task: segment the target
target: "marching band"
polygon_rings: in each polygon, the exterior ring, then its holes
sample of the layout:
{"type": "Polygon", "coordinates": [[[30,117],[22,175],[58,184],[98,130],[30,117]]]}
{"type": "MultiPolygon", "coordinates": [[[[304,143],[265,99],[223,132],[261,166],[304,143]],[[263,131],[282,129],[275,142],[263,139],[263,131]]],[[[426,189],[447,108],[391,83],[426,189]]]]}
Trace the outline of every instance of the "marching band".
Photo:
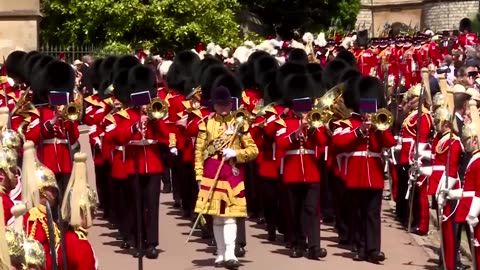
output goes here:
{"type": "MultiPolygon", "coordinates": [[[[112,229],[117,229],[122,249],[131,249],[133,257],[155,259],[159,254],[159,204],[161,192],[173,193],[173,205],[182,210],[182,216],[192,220],[192,233],[197,227],[216,249],[215,267],[238,269],[241,265],[238,258],[246,255],[245,217],[255,217],[265,226],[268,241],[276,241],[281,234],[291,257],[318,260],[327,256],[328,250],[321,244],[320,225],[333,217],[340,244],[351,247],[353,260],[379,264],[387,258],[381,246],[381,220],[382,200],[394,198],[396,218],[413,234],[427,235],[429,227],[429,208],[436,209],[441,231],[440,266],[448,270],[465,269],[458,257],[460,231],[465,228],[473,244],[479,235],[480,196],[477,192],[480,122],[478,107],[480,98],[472,64],[467,63],[465,70],[471,81],[470,85],[455,83],[449,77],[452,58],[465,55],[478,41],[468,20],[461,20],[459,31],[436,36],[430,30],[416,35],[369,39],[367,30],[350,33],[341,40],[326,40],[323,32],[316,40],[310,32],[305,34],[301,43],[293,39],[285,41],[270,38],[257,46],[248,42],[232,51],[211,44],[177,53],[172,61],[164,60],[156,70],[145,61],[145,54],[110,56],[95,60],[91,66],[92,95],[82,97],[74,69],[69,64],[38,52],[11,52],[2,67],[0,98],[0,204],[0,269],[74,269],[91,270],[99,268],[94,251],[88,240],[88,228],[92,226],[98,204],[112,229]],[[87,184],[86,153],[79,152],[80,123],[89,125],[89,139],[95,167],[96,191],[87,184]]],[[[480,249],[472,244],[474,262],[480,261],[480,249]]]]}

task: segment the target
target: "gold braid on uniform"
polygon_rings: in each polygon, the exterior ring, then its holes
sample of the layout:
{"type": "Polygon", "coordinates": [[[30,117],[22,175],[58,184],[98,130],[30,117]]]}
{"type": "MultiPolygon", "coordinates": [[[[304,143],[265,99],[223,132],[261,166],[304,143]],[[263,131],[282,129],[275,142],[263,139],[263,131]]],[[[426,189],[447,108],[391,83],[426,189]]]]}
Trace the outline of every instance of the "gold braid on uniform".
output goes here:
{"type": "MultiPolygon", "coordinates": [[[[35,238],[36,232],[36,225],[37,225],[39,221],[43,229],[46,234],[47,238],[50,238],[48,226],[47,222],[44,220],[45,214],[40,211],[39,207],[44,208],[46,207],[41,205],[35,208],[30,209],[29,213],[30,215],[28,219],[28,221],[33,221],[32,229],[31,230],[28,236],[28,238],[33,239],[35,238]]],[[[57,227],[54,223],[54,232],[55,246],[57,246],[60,240],[60,232],[57,227]]]]}

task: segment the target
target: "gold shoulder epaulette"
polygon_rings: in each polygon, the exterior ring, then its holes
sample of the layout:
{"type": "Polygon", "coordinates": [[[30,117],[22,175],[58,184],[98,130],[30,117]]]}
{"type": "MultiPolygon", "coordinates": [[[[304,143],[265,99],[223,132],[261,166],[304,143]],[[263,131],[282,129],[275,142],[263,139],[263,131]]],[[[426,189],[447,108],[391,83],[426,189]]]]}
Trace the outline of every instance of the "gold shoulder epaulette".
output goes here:
{"type": "Polygon", "coordinates": [[[92,105],[99,106],[98,102],[93,99],[92,96],[88,96],[84,98],[84,101],[92,105]]]}
{"type": "Polygon", "coordinates": [[[275,120],[275,124],[276,123],[284,127],[286,127],[287,126],[285,122],[282,118],[277,118],[279,119],[275,120]]]}
{"type": "Polygon", "coordinates": [[[115,123],[116,122],[114,116],[111,114],[107,114],[105,117],[105,119],[111,122],[111,123],[115,123]]]}
{"type": "Polygon", "coordinates": [[[29,216],[28,221],[35,221],[41,219],[45,217],[45,214],[40,211],[37,207],[34,207],[30,209],[28,213],[29,213],[29,216]]]}
{"type": "Polygon", "coordinates": [[[352,125],[350,120],[348,119],[340,119],[342,120],[338,120],[332,123],[339,126],[343,124],[344,125],[346,125],[350,127],[351,129],[352,127],[352,125]]]}
{"type": "Polygon", "coordinates": [[[77,236],[80,240],[87,240],[87,234],[84,230],[80,229],[75,229],[74,231],[77,236]]]}
{"type": "Polygon", "coordinates": [[[127,111],[123,109],[117,112],[116,113],[116,114],[121,116],[126,119],[130,119],[130,117],[127,111]]]}
{"type": "Polygon", "coordinates": [[[245,102],[243,103],[250,104],[250,100],[248,96],[246,94],[244,90],[242,93],[242,100],[245,102]]]}
{"type": "Polygon", "coordinates": [[[186,100],[182,101],[183,106],[184,104],[185,109],[188,109],[192,107],[192,105],[190,101],[189,100],[186,100]]]}

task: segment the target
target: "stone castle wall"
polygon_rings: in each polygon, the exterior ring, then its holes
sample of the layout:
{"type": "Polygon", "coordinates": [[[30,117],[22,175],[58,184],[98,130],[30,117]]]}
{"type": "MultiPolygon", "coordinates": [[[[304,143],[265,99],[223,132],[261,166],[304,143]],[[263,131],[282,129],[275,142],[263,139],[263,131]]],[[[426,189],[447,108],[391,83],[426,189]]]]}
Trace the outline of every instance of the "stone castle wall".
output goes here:
{"type": "Polygon", "coordinates": [[[458,29],[459,21],[464,18],[471,18],[475,16],[479,9],[479,1],[476,0],[472,1],[466,1],[444,2],[439,2],[425,3],[423,10],[423,18],[424,26],[436,31],[449,30],[454,29],[458,29]]]}

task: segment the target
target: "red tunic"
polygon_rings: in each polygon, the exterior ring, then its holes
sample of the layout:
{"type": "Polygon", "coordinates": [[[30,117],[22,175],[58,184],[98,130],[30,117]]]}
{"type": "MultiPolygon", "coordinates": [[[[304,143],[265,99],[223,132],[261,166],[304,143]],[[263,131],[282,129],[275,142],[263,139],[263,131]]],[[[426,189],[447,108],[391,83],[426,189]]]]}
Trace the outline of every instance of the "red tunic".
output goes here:
{"type": "Polygon", "coordinates": [[[178,129],[178,125],[175,123],[183,117],[184,112],[186,109],[183,103],[185,97],[175,91],[167,89],[166,87],[162,87],[158,89],[158,97],[166,101],[169,105],[168,112],[168,116],[164,119],[169,131],[169,141],[168,146],[171,148],[175,147],[180,150],[182,150],[184,145],[184,137],[180,130],[178,129]]]}
{"type": "MultiPolygon", "coordinates": [[[[277,147],[274,134],[267,135],[263,127],[257,126],[250,129],[250,132],[259,150],[259,153],[256,159],[258,166],[258,172],[261,177],[271,179],[278,179],[279,173],[279,166],[280,164],[276,157],[276,153],[277,147]]],[[[275,105],[266,111],[265,116],[261,116],[257,117],[256,123],[258,124],[262,123],[266,126],[271,123],[278,119],[279,115],[286,109],[280,105],[275,105]]]]}
{"type": "MultiPolygon", "coordinates": [[[[403,124],[402,135],[402,148],[401,146],[399,165],[409,164],[413,164],[413,155],[415,151],[416,147],[417,117],[418,110],[415,109],[408,115],[403,124]]],[[[433,120],[428,110],[427,111],[424,107],[423,112],[421,119],[420,125],[419,144],[425,144],[429,142],[431,131],[431,127],[433,120]]]]}
{"type": "Polygon", "coordinates": [[[371,69],[377,66],[378,64],[378,59],[376,55],[374,54],[372,50],[368,49],[362,51],[359,55],[357,59],[357,65],[359,70],[362,74],[366,76],[370,75],[371,69]]]}
{"type": "MultiPolygon", "coordinates": [[[[46,260],[46,270],[52,270],[52,264],[51,251],[49,243],[47,219],[45,206],[40,206],[31,209],[24,216],[24,226],[26,229],[27,234],[29,238],[34,239],[40,242],[45,250],[46,260]]],[[[55,241],[56,246],[59,240],[59,232],[57,227],[54,222],[55,241]]]]}
{"type": "Polygon", "coordinates": [[[275,141],[276,145],[285,154],[282,159],[281,163],[280,172],[282,175],[283,182],[288,184],[293,183],[316,183],[321,181],[320,170],[318,166],[318,161],[315,150],[316,146],[324,146],[328,143],[328,138],[323,130],[325,128],[323,127],[309,131],[305,130],[302,131],[306,139],[302,147],[299,140],[292,140],[292,134],[298,131],[301,125],[301,120],[293,117],[290,117],[282,119],[285,127],[277,131],[275,141]]]}
{"type": "Polygon", "coordinates": [[[471,158],[465,172],[464,179],[465,179],[462,198],[460,199],[455,216],[455,222],[461,223],[465,222],[467,216],[469,212],[473,197],[480,197],[480,151],[476,151],[471,158]]]}
{"type": "MultiPolygon", "coordinates": [[[[75,148],[79,138],[78,122],[69,121],[59,119],[53,126],[49,120],[53,118],[55,114],[53,107],[41,107],[43,120],[41,125],[39,116],[33,115],[32,120],[25,135],[26,139],[34,142],[37,147],[40,143],[41,136],[40,132],[42,132],[43,138],[43,142],[44,160],[42,161],[44,165],[55,173],[71,173],[72,167],[72,161],[70,152],[70,148],[75,148]],[[70,147],[68,144],[66,132],[68,132],[70,141],[70,147]]],[[[40,150],[37,155],[41,155],[40,150]]]]}
{"type": "Polygon", "coordinates": [[[162,158],[159,149],[159,143],[167,145],[168,143],[169,130],[163,119],[148,121],[144,139],[142,139],[142,135],[140,131],[136,130],[136,126],[139,121],[141,115],[138,109],[129,108],[125,111],[128,113],[128,119],[123,119],[114,130],[114,135],[117,139],[117,145],[125,145],[125,160],[124,169],[128,175],[135,174],[135,162],[137,162],[140,174],[164,173],[164,168],[162,158]]]}
{"type": "Polygon", "coordinates": [[[12,226],[14,222],[14,217],[12,213],[11,214],[11,210],[14,205],[13,201],[10,198],[7,194],[3,193],[2,192],[1,197],[3,205],[4,217],[5,225],[8,226],[12,226]]]}
{"type": "Polygon", "coordinates": [[[252,113],[256,106],[259,101],[262,100],[262,94],[260,90],[256,88],[249,88],[251,89],[247,89],[242,92],[242,98],[241,103],[240,105],[245,108],[248,112],[252,113]]]}
{"type": "MultiPolygon", "coordinates": [[[[74,230],[71,228],[65,232],[65,238],[67,266],[67,270],[94,270],[98,269],[98,266],[95,254],[92,246],[89,242],[87,238],[87,231],[81,228],[74,230]]],[[[62,249],[57,245],[57,258],[58,262],[59,270],[64,270],[64,264],[62,254],[62,249]]]]}
{"type": "MultiPolygon", "coordinates": [[[[437,192],[438,185],[442,177],[445,172],[445,168],[447,161],[448,150],[450,143],[450,136],[448,132],[443,133],[445,134],[437,134],[438,140],[435,147],[432,150],[435,155],[432,161],[433,170],[432,174],[429,179],[428,195],[435,195],[437,192]]],[[[463,147],[461,143],[459,138],[455,135],[453,135],[451,145],[450,155],[449,170],[449,177],[458,178],[458,168],[460,161],[461,156],[463,152],[463,147]]]]}
{"type": "Polygon", "coordinates": [[[95,164],[98,165],[104,164],[105,160],[102,154],[101,148],[95,146],[97,145],[101,145],[103,139],[104,133],[101,127],[102,122],[112,109],[111,106],[109,106],[99,98],[97,94],[95,94],[84,99],[87,105],[85,111],[85,124],[90,127],[89,134],[89,141],[92,148],[92,152],[95,164]]]}
{"type": "Polygon", "coordinates": [[[204,107],[198,108],[200,109],[195,109],[188,113],[187,124],[186,129],[184,134],[186,139],[185,140],[185,144],[183,154],[183,161],[185,162],[192,163],[194,166],[195,160],[195,144],[196,140],[199,130],[199,126],[203,121],[204,123],[206,119],[210,114],[209,108],[204,107]]]}
{"type": "Polygon", "coordinates": [[[347,188],[364,188],[383,189],[384,185],[384,165],[382,159],[382,149],[392,147],[396,145],[396,140],[389,130],[382,132],[376,131],[370,134],[367,138],[357,137],[356,131],[362,124],[362,120],[356,117],[352,117],[348,122],[344,122],[340,128],[335,129],[332,136],[332,143],[337,146],[342,153],[340,154],[344,159],[341,166],[341,177],[345,180],[347,188]]]}
{"type": "MultiPolygon", "coordinates": [[[[7,83],[5,88],[7,92],[8,106],[8,107],[11,112],[15,106],[16,103],[22,92],[20,89],[11,86],[7,83]]],[[[3,89],[3,86],[0,86],[0,107],[2,107],[6,106],[5,97],[5,93],[3,89]]]]}
{"type": "Polygon", "coordinates": [[[125,110],[121,110],[114,114],[110,114],[106,116],[100,127],[104,132],[104,137],[102,145],[102,155],[104,159],[111,163],[112,170],[111,171],[111,177],[114,179],[127,179],[128,175],[123,168],[125,160],[125,147],[118,142],[115,131],[118,127],[117,123],[118,123],[125,119],[129,120],[128,116],[129,117],[125,110]]]}
{"type": "Polygon", "coordinates": [[[475,46],[478,42],[478,39],[476,34],[474,33],[469,33],[461,35],[459,39],[460,43],[464,48],[469,47],[475,46]]]}

